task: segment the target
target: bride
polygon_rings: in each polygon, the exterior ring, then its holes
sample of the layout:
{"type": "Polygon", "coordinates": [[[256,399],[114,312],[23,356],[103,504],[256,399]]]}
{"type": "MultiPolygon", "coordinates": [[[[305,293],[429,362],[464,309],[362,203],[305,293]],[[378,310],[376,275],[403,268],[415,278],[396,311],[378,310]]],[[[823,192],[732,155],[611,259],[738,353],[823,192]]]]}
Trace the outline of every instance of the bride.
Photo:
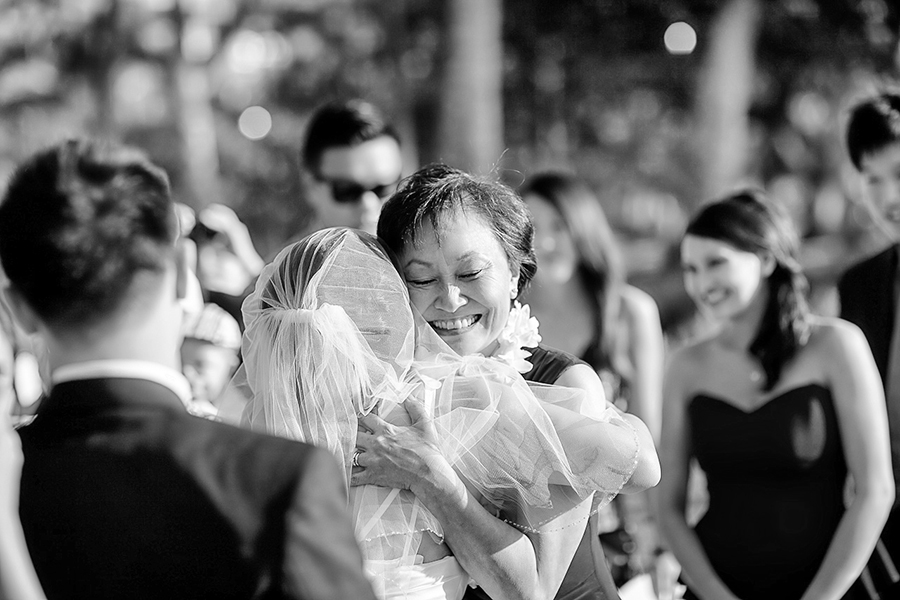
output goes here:
{"type": "Polygon", "coordinates": [[[322,230],[284,249],[263,271],[252,294],[244,302],[243,364],[234,381],[250,399],[243,416],[250,428],[327,447],[346,468],[350,504],[367,571],[380,598],[460,600],[470,580],[443,541],[443,526],[410,491],[374,486],[349,487],[349,478],[357,464],[356,438],[362,416],[374,414],[394,425],[410,425],[410,414],[426,419],[435,430],[438,450],[492,515],[512,505],[519,516],[511,525],[526,531],[547,533],[547,523],[575,523],[556,519],[593,498],[593,509],[608,502],[630,478],[636,464],[638,442],[634,429],[611,408],[599,408],[579,390],[526,383],[513,366],[495,358],[461,357],[454,353],[411,308],[406,286],[376,237],[343,228],[322,230]]]}

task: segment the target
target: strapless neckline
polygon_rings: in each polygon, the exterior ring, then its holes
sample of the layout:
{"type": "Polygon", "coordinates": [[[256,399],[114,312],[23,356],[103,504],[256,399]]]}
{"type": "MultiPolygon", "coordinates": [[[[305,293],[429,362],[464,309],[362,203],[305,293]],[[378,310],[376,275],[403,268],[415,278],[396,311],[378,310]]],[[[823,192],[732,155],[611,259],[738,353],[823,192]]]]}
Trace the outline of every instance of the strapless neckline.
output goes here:
{"type": "Polygon", "coordinates": [[[746,415],[751,415],[760,412],[774,402],[787,396],[793,395],[811,388],[817,388],[825,392],[830,394],[830,390],[824,385],[820,383],[813,382],[792,387],[768,397],[757,406],[748,410],[736,405],[730,401],[715,394],[703,392],[697,393],[691,398],[691,403],[701,399],[713,401],[746,415]]]}

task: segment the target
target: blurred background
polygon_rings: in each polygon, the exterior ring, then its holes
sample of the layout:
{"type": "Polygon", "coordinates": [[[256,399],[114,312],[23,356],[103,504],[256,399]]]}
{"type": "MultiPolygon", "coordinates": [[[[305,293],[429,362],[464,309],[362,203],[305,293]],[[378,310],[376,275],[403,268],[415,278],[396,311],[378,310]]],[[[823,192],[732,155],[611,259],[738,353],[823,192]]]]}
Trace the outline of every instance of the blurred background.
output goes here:
{"type": "Polygon", "coordinates": [[[227,204],[246,222],[260,255],[269,256],[310,217],[300,183],[298,153],[310,112],[323,101],[359,96],[376,103],[401,132],[407,173],[438,159],[479,173],[494,173],[514,187],[535,170],[559,166],[575,170],[594,186],[624,246],[632,281],[657,298],[666,330],[673,333],[691,310],[681,286],[676,248],[688,213],[704,201],[743,183],[761,185],[788,206],[804,238],[803,260],[813,283],[814,303],[822,313],[831,311],[830,287],[838,273],[852,261],[886,243],[869,224],[842,141],[844,114],[853,100],[900,76],[900,3],[892,0],[251,0],[0,0],[0,178],[5,178],[20,158],[65,136],[86,134],[138,144],[170,172],[176,199],[198,210],[213,202],[227,204]]]}

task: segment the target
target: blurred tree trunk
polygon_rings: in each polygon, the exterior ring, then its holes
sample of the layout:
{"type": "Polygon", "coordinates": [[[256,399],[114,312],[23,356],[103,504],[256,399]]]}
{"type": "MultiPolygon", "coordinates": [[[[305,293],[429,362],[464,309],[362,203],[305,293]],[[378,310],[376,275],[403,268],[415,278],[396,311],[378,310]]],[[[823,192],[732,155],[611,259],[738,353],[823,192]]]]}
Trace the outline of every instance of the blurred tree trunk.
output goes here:
{"type": "Polygon", "coordinates": [[[114,121],[113,90],[113,72],[119,56],[124,37],[119,20],[120,14],[120,3],[116,0],[111,0],[95,17],[84,33],[83,67],[95,104],[94,120],[92,128],[95,136],[107,139],[116,139],[116,126],[114,121]]]}
{"type": "Polygon", "coordinates": [[[709,200],[725,193],[745,178],[750,135],[748,113],[751,104],[756,70],[755,49],[761,21],[761,5],[759,0],[727,0],[713,20],[699,81],[697,109],[698,135],[697,140],[702,200],[709,200]]]}
{"type": "MultiPolygon", "coordinates": [[[[187,187],[191,199],[189,203],[195,210],[200,211],[208,204],[223,202],[220,180],[220,171],[217,136],[207,66],[204,60],[184,55],[183,42],[176,53],[173,68],[173,80],[177,113],[177,124],[181,140],[181,150],[187,187]]],[[[209,23],[203,22],[203,13],[192,14],[184,12],[182,6],[188,4],[182,0],[176,12],[176,20],[182,41],[190,18],[196,19],[194,26],[212,27],[209,23]]]]}
{"type": "Polygon", "coordinates": [[[487,173],[498,164],[503,150],[502,78],[503,73],[502,22],[502,0],[450,0],[447,4],[447,44],[440,101],[437,148],[439,159],[452,165],[476,173],[487,173]]]}

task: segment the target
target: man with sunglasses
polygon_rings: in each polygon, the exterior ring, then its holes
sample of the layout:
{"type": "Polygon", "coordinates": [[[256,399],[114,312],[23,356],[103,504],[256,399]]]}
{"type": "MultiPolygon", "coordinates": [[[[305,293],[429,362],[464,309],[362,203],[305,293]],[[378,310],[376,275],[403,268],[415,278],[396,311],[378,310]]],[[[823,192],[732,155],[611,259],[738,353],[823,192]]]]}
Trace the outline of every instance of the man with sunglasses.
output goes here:
{"type": "Polygon", "coordinates": [[[330,103],[319,108],[310,121],[302,151],[302,157],[305,170],[303,177],[309,205],[314,210],[314,216],[304,235],[325,227],[344,226],[362,229],[374,234],[382,204],[395,190],[402,174],[402,157],[399,138],[392,126],[386,121],[376,107],[366,101],[355,99],[350,101],[330,103]]]}
{"type": "MultiPolygon", "coordinates": [[[[306,194],[306,200],[313,213],[306,227],[288,240],[285,246],[323,228],[342,226],[361,229],[374,234],[383,202],[394,192],[401,177],[402,161],[399,136],[374,105],[363,100],[356,99],[348,101],[328,103],[317,109],[310,120],[301,154],[303,166],[302,181],[306,194]]],[[[210,296],[210,300],[223,307],[243,325],[241,306],[243,299],[252,292],[255,284],[255,277],[243,292],[233,296],[223,292],[210,296]]],[[[277,252],[268,256],[268,260],[273,260],[277,252]]]]}

